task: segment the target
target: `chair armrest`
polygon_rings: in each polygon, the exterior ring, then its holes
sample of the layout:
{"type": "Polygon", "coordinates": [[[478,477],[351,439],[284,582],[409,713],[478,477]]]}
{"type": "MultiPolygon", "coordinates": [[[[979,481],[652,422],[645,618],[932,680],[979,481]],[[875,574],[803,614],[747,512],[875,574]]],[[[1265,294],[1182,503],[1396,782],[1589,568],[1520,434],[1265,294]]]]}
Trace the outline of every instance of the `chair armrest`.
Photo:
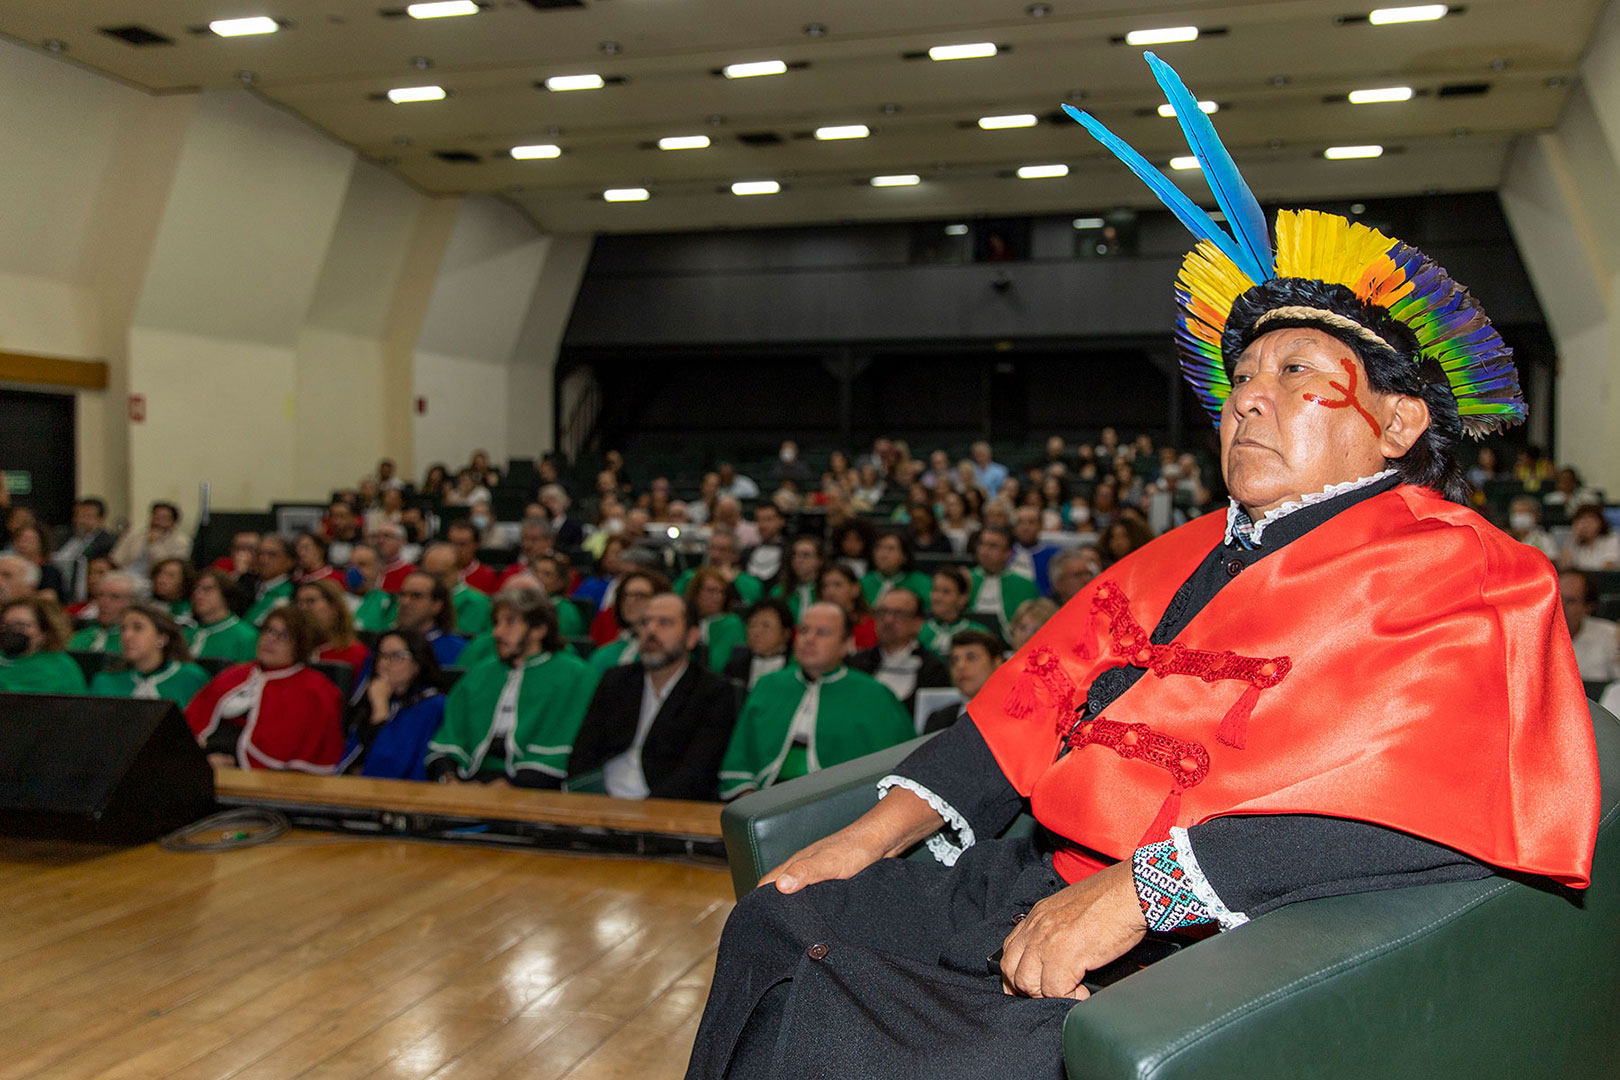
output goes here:
{"type": "Polygon", "coordinates": [[[853,822],[877,803],[876,781],[889,774],[929,735],[743,796],[725,807],[721,816],[722,830],[736,894],[739,898],[753,889],[761,876],[805,846],[853,822]]]}

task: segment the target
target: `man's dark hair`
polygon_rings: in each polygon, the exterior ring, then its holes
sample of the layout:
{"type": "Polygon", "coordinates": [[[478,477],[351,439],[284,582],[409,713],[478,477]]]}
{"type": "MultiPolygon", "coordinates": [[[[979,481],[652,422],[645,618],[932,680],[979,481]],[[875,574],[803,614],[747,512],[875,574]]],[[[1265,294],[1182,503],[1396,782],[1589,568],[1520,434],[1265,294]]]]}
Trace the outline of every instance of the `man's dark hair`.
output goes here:
{"type": "Polygon", "coordinates": [[[1595,607],[1600,597],[1599,588],[1597,583],[1592,576],[1578,570],[1561,570],[1558,575],[1560,581],[1572,578],[1579,578],[1582,586],[1582,602],[1589,607],[1595,607]]]}
{"type": "Polygon", "coordinates": [[[920,618],[924,616],[924,607],[922,598],[913,590],[904,586],[890,590],[884,597],[895,595],[909,596],[913,602],[912,616],[920,618]]]}
{"type": "Polygon", "coordinates": [[[151,504],[149,513],[154,512],[159,509],[166,509],[170,511],[174,524],[178,525],[181,519],[181,513],[177,505],[170,501],[155,501],[151,504]]]}
{"type": "Polygon", "coordinates": [[[953,635],[950,648],[953,651],[960,647],[978,646],[984,648],[991,661],[1000,661],[1005,654],[1004,646],[993,634],[971,629],[962,631],[953,635]]]}
{"type": "Polygon", "coordinates": [[[442,633],[454,633],[456,628],[455,612],[449,589],[440,578],[417,569],[408,575],[404,581],[420,578],[430,583],[431,587],[430,594],[432,599],[441,605],[434,619],[435,628],[442,633]]]}
{"type": "Polygon", "coordinates": [[[492,606],[492,613],[497,615],[502,610],[508,610],[521,617],[531,630],[542,630],[542,650],[549,652],[558,652],[566,647],[566,642],[561,633],[556,609],[539,589],[507,586],[495,595],[492,606]]]}
{"type": "Polygon", "coordinates": [[[1316,329],[1338,339],[1362,361],[1371,391],[1419,398],[1427,404],[1431,419],[1427,430],[1400,459],[1390,459],[1402,482],[1431,489],[1450,501],[1469,506],[1471,490],[1464,471],[1451,450],[1463,433],[1458,406],[1439,361],[1422,357],[1415,333],[1383,308],[1360,300],[1347,286],[1299,278],[1277,278],[1252,287],[1234,302],[1221,342],[1228,379],[1241,353],[1257,338],[1274,330],[1296,327],[1316,329]],[[1387,344],[1375,343],[1306,315],[1268,319],[1257,328],[1256,322],[1268,312],[1287,305],[1311,307],[1338,313],[1371,330],[1387,344]]]}
{"type": "Polygon", "coordinates": [[[898,530],[885,530],[876,537],[878,541],[891,537],[898,541],[902,552],[902,573],[911,573],[915,568],[915,548],[909,535],[905,532],[898,530]]]}
{"type": "Polygon", "coordinates": [[[745,622],[752,620],[754,616],[763,612],[772,612],[777,616],[782,627],[791,634],[794,627],[794,621],[791,608],[786,601],[778,597],[765,597],[756,602],[746,610],[744,617],[745,622]]]}
{"type": "Polygon", "coordinates": [[[451,538],[456,531],[471,532],[476,540],[478,531],[471,521],[465,518],[461,518],[450,522],[444,531],[447,539],[451,538]]]}
{"type": "Polygon", "coordinates": [[[327,562],[330,546],[329,542],[320,533],[312,531],[304,531],[298,535],[294,542],[294,551],[296,551],[297,540],[307,539],[314,543],[320,551],[323,563],[327,562]]]}
{"type": "Polygon", "coordinates": [[[972,592],[971,580],[966,572],[960,566],[952,565],[944,565],[936,568],[933,573],[933,577],[944,576],[951,580],[958,590],[965,595],[972,592]]]}
{"type": "Polygon", "coordinates": [[[106,503],[101,498],[95,497],[80,498],[74,503],[75,507],[82,506],[86,506],[93,507],[97,512],[99,517],[105,518],[107,511],[106,503]]]}

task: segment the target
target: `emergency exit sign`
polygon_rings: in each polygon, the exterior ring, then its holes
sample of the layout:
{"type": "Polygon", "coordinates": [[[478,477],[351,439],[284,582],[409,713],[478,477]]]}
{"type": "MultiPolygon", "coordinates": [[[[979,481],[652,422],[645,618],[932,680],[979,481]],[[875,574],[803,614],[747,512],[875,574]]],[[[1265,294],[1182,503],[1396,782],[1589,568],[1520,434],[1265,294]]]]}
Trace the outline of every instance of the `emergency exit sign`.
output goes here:
{"type": "Polygon", "coordinates": [[[6,471],[4,475],[5,479],[5,486],[8,493],[14,495],[29,495],[32,490],[32,480],[31,473],[27,471],[6,471]]]}

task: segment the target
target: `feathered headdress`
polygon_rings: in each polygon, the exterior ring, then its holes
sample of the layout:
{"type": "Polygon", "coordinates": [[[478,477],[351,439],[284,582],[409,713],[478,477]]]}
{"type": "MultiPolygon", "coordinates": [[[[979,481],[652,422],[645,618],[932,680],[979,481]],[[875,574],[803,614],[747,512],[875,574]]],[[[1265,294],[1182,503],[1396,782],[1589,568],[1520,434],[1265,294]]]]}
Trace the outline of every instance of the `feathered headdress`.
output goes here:
{"type": "Polygon", "coordinates": [[[1176,337],[1185,376],[1215,420],[1232,389],[1228,372],[1242,350],[1268,326],[1315,325],[1341,338],[1355,338],[1437,366],[1457,403],[1463,430],[1477,437],[1524,420],[1527,412],[1509,350],[1469,291],[1419,250],[1345,218],[1310,210],[1278,212],[1275,251],[1260,207],[1205,113],[1172,68],[1150,52],[1145,56],[1232,231],[1228,233],[1140,154],[1088,114],[1065,104],[1062,108],[1139,176],[1200,241],[1181,265],[1176,290],[1179,313],[1176,337]]]}

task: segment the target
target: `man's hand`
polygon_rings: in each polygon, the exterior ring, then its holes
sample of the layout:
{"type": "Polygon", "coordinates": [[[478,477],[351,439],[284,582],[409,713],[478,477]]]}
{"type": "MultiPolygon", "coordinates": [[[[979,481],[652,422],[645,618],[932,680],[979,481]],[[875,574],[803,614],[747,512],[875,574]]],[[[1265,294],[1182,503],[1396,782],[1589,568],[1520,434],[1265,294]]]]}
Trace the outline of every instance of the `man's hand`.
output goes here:
{"type": "Polygon", "coordinates": [[[1121,957],[1143,939],[1147,929],[1133,880],[1131,862],[1127,859],[1038,902],[1004,941],[1001,970],[1004,993],[1036,997],[1089,998],[1089,991],[1080,984],[1088,972],[1121,957]]]}
{"type": "Polygon", "coordinates": [[[896,787],[872,809],[847,827],[799,851],[759,880],[760,887],[773,882],[781,893],[792,893],[816,882],[848,878],[883,858],[900,854],[939,829],[944,823],[942,816],[908,789],[896,787]]]}

